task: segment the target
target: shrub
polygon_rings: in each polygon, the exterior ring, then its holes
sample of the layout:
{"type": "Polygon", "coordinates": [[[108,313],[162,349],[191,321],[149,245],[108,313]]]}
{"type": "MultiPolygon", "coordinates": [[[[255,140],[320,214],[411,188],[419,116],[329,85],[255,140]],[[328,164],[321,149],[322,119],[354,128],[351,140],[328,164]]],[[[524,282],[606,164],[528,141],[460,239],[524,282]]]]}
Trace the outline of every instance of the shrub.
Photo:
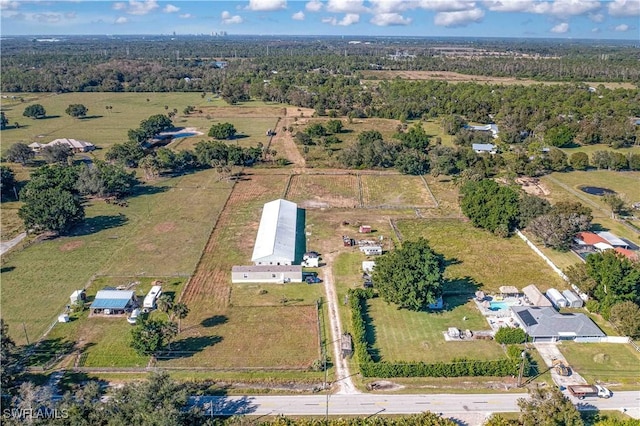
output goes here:
{"type": "Polygon", "coordinates": [[[497,343],[504,344],[520,344],[525,342],[527,338],[525,331],[520,328],[501,327],[495,335],[495,339],[497,343]]]}

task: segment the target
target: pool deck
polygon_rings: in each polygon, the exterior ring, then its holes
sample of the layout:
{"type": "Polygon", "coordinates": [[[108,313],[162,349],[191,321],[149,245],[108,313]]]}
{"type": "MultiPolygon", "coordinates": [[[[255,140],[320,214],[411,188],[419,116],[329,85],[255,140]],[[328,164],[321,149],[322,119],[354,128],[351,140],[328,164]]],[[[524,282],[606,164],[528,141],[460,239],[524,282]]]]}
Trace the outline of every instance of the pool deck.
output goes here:
{"type": "Polygon", "coordinates": [[[510,296],[506,297],[496,296],[489,296],[481,301],[474,299],[476,305],[480,312],[487,320],[492,330],[496,331],[502,327],[517,327],[518,324],[512,315],[512,311],[509,309],[491,310],[486,305],[487,303],[496,302],[500,302],[510,306],[524,306],[528,305],[525,301],[523,297],[514,297],[510,296]]]}

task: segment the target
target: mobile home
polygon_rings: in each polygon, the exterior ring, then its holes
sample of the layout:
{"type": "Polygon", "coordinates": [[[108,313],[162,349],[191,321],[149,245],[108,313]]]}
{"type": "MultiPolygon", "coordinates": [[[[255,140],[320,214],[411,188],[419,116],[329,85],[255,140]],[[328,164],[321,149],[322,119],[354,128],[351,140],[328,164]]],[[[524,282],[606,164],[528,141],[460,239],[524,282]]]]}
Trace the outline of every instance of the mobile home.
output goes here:
{"type": "Polygon", "coordinates": [[[155,309],[157,300],[161,296],[162,292],[162,287],[158,285],[154,285],[144,299],[143,303],[143,307],[149,309],[155,309]]]}

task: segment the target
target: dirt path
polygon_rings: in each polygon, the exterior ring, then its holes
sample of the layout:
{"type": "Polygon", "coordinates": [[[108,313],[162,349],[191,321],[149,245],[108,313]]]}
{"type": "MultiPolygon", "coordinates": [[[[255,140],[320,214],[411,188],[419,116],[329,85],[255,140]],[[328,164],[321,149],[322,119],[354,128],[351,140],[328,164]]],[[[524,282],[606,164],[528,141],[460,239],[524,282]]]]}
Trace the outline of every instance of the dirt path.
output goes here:
{"type": "Polygon", "coordinates": [[[346,361],[341,355],[340,338],[342,335],[342,327],[338,311],[338,301],[332,271],[332,266],[335,256],[333,253],[329,253],[322,256],[326,264],[324,267],[324,283],[329,314],[331,333],[331,338],[333,342],[333,358],[335,361],[336,373],[336,377],[334,382],[337,386],[337,394],[356,394],[360,393],[355,386],[351,378],[350,370],[346,361]]]}
{"type": "Polygon", "coordinates": [[[298,149],[291,133],[287,131],[281,130],[286,127],[287,128],[292,125],[294,121],[292,117],[285,117],[280,121],[276,134],[273,138],[271,144],[271,148],[276,150],[278,154],[286,158],[294,164],[297,169],[303,169],[307,166],[304,158],[298,149]]]}

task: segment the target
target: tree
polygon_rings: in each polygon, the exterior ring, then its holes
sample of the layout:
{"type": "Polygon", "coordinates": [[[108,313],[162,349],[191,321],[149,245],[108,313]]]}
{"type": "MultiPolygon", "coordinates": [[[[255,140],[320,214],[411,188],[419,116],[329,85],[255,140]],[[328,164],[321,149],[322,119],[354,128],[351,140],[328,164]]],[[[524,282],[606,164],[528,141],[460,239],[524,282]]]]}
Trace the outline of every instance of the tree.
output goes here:
{"type": "Polygon", "coordinates": [[[4,130],[8,124],[9,123],[9,119],[6,117],[4,112],[0,112],[0,130],[4,130]]]}
{"type": "Polygon", "coordinates": [[[72,150],[68,145],[60,144],[56,144],[44,147],[41,151],[41,155],[48,164],[58,163],[59,164],[66,164],[69,158],[73,156],[74,154],[72,150]]]}
{"type": "Polygon", "coordinates": [[[65,109],[65,113],[71,116],[71,117],[78,118],[85,117],[88,111],[88,108],[82,104],[71,104],[65,109]]]}
{"type": "Polygon", "coordinates": [[[173,298],[168,294],[164,293],[158,298],[157,303],[158,309],[168,315],[173,306],[173,298]]]}
{"type": "Polygon", "coordinates": [[[10,162],[19,163],[25,165],[34,158],[35,154],[31,148],[27,145],[23,143],[18,142],[10,146],[7,150],[5,155],[6,159],[10,162]]]}
{"type": "Polygon", "coordinates": [[[405,147],[423,151],[427,149],[429,144],[429,137],[425,131],[420,123],[413,125],[407,132],[397,133],[394,137],[402,141],[402,143],[405,147]]]}
{"type": "Polygon", "coordinates": [[[330,120],[325,123],[326,130],[330,133],[333,134],[337,134],[342,132],[343,128],[343,124],[341,120],[330,120]]]}
{"type": "Polygon", "coordinates": [[[441,122],[443,127],[444,132],[448,135],[455,135],[465,124],[464,120],[460,116],[456,115],[447,115],[442,118],[441,122]]]}
{"type": "Polygon", "coordinates": [[[612,324],[614,324],[623,335],[631,337],[635,337],[640,336],[640,306],[631,301],[625,301],[612,305],[610,313],[610,320],[612,324]]]}
{"type": "Polygon", "coordinates": [[[122,144],[116,144],[112,146],[110,150],[105,154],[105,160],[115,162],[128,167],[138,167],[139,162],[144,156],[144,151],[140,144],[135,141],[130,140],[122,144]]]}
{"type": "Polygon", "coordinates": [[[592,296],[594,291],[597,284],[593,278],[589,276],[587,269],[586,263],[578,263],[568,267],[563,271],[567,277],[571,285],[575,285],[577,287],[583,292],[592,296]]]}
{"type": "Polygon", "coordinates": [[[190,311],[186,304],[182,302],[178,302],[173,305],[172,310],[173,314],[178,318],[178,333],[180,332],[181,328],[181,320],[185,318],[186,318],[190,311]]]}
{"type": "Polygon", "coordinates": [[[586,261],[587,274],[596,282],[596,286],[593,291],[593,296],[599,302],[600,308],[600,312],[607,320],[609,316],[610,307],[619,302],[630,301],[640,305],[640,264],[634,262],[612,250],[607,250],[603,252],[593,253],[587,256],[586,261]]]}
{"type": "Polygon", "coordinates": [[[44,118],[46,115],[46,111],[44,107],[42,105],[38,104],[33,104],[26,107],[23,113],[23,116],[32,118],[37,119],[44,118]]]}
{"type": "Polygon", "coordinates": [[[3,362],[0,362],[0,387],[3,391],[5,393],[14,387],[17,379],[24,370],[23,358],[21,352],[14,342],[8,334],[8,325],[0,317],[0,358],[3,362]]]}
{"type": "Polygon", "coordinates": [[[226,140],[233,139],[238,131],[235,128],[231,123],[226,122],[224,123],[219,123],[212,125],[208,133],[208,136],[212,137],[219,140],[226,140]]]}
{"type": "Polygon", "coordinates": [[[640,171],[640,154],[630,154],[628,159],[629,169],[635,171],[640,171]]]}
{"type": "Polygon", "coordinates": [[[592,153],[591,164],[595,167],[599,169],[609,169],[611,161],[611,155],[610,151],[596,151],[592,153]]]}
{"type": "Polygon", "coordinates": [[[443,273],[445,269],[445,264],[443,256],[433,251],[424,238],[418,240],[404,242],[401,248],[392,251],[383,255],[377,260],[372,279],[375,282],[381,296],[387,303],[395,303],[401,308],[406,308],[412,310],[419,310],[436,301],[442,294],[443,273]]]}
{"type": "Polygon", "coordinates": [[[399,154],[395,162],[395,166],[397,170],[404,174],[415,175],[423,175],[429,173],[429,158],[427,154],[414,150],[405,150],[399,154]]]}
{"type": "Polygon", "coordinates": [[[0,193],[2,197],[10,197],[15,195],[14,193],[16,181],[15,180],[15,175],[13,171],[9,167],[5,166],[0,166],[0,193]]]}
{"type": "Polygon", "coordinates": [[[522,398],[517,400],[521,412],[519,418],[520,424],[528,426],[583,426],[583,422],[577,409],[570,400],[563,395],[558,388],[547,388],[537,387],[530,390],[530,398],[526,399],[522,398]]]}
{"type": "Polygon", "coordinates": [[[573,143],[575,136],[575,131],[566,125],[563,124],[558,126],[549,128],[545,134],[544,139],[546,144],[556,147],[565,147],[573,143]]]}
{"type": "Polygon", "coordinates": [[[18,215],[24,222],[26,229],[32,229],[37,232],[46,231],[51,231],[59,233],[64,233],[83,220],[85,215],[81,200],[70,192],[59,188],[51,188],[41,191],[35,191],[27,197],[22,197],[24,204],[19,210],[18,215]]]}
{"type": "Polygon", "coordinates": [[[312,123],[306,128],[305,133],[306,133],[312,137],[319,137],[324,136],[328,133],[324,126],[320,123],[312,123]]]}
{"type": "Polygon", "coordinates": [[[134,172],[129,173],[125,171],[123,167],[119,165],[114,165],[97,160],[92,167],[84,165],[79,168],[78,177],[75,187],[80,194],[104,197],[110,196],[121,197],[130,194],[133,188],[137,183],[137,179],[134,172]]]}
{"type": "Polygon", "coordinates": [[[518,228],[526,228],[530,222],[532,220],[549,212],[551,208],[550,203],[546,200],[537,196],[524,193],[520,198],[518,205],[518,228]]]}
{"type": "Polygon", "coordinates": [[[461,190],[463,197],[461,203],[461,207],[463,212],[471,221],[475,226],[486,229],[499,235],[506,236],[515,229],[518,219],[519,194],[510,187],[500,185],[495,181],[488,179],[484,179],[479,181],[470,181],[464,184],[461,190]]]}
{"type": "Polygon", "coordinates": [[[589,159],[588,155],[584,152],[580,151],[581,152],[576,152],[571,155],[569,160],[570,164],[573,169],[582,171],[587,169],[589,166],[589,159]]]}
{"type": "Polygon", "coordinates": [[[605,204],[606,204],[610,207],[612,212],[612,216],[615,217],[615,214],[620,214],[624,209],[625,204],[623,199],[615,194],[608,193],[603,196],[603,200],[605,204]]]}
{"type": "Polygon", "coordinates": [[[545,247],[550,247],[560,251],[568,251],[576,234],[589,228],[590,222],[587,216],[575,214],[576,213],[564,214],[552,212],[538,217],[530,221],[527,229],[539,239],[541,240],[545,247]]]}
{"type": "Polygon", "coordinates": [[[150,319],[142,322],[131,330],[131,337],[130,346],[140,355],[154,355],[163,349],[168,345],[175,335],[177,328],[176,324],[165,321],[150,319]]]}
{"type": "Polygon", "coordinates": [[[296,142],[306,146],[311,145],[313,144],[313,140],[311,136],[305,132],[297,132],[294,138],[296,142]]]}
{"type": "Polygon", "coordinates": [[[567,159],[567,155],[560,149],[553,147],[549,151],[546,157],[549,163],[549,166],[552,171],[556,171],[561,172],[566,170],[568,166],[567,159]]]}

